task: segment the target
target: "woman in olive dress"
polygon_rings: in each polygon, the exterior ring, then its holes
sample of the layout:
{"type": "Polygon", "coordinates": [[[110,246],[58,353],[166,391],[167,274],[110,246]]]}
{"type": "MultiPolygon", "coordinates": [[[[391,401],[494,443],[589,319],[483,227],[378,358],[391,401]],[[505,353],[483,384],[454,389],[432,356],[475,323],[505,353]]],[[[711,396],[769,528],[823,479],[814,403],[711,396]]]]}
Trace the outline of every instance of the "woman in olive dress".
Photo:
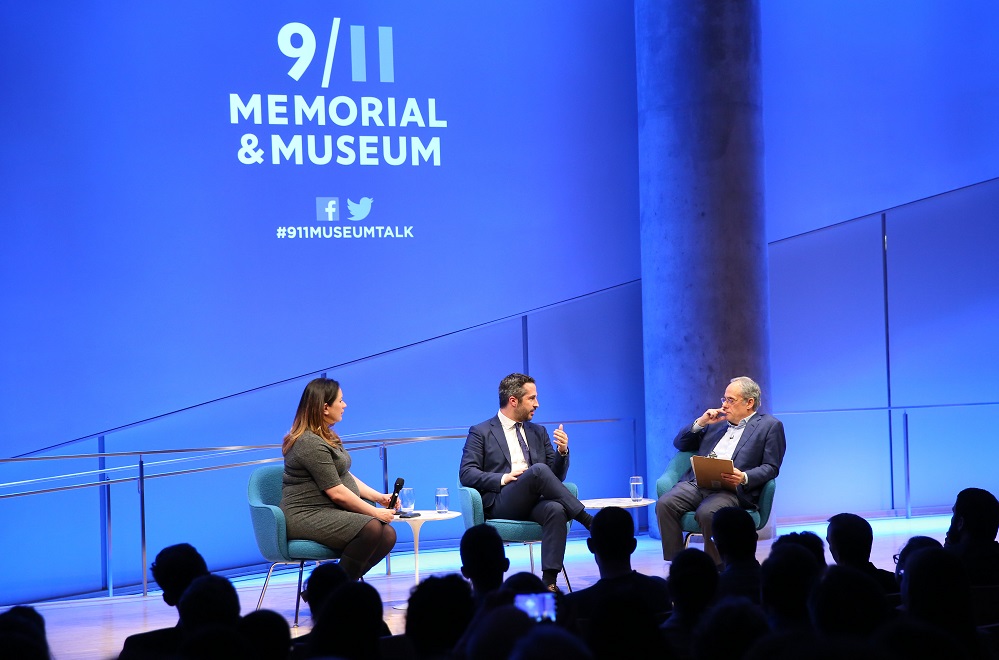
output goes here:
{"type": "Polygon", "coordinates": [[[385,557],[397,541],[395,530],[389,523],[393,520],[394,510],[373,506],[369,501],[387,507],[392,496],[374,490],[350,473],[351,458],[333,428],[342,418],[346,405],[338,381],[318,377],[308,383],[302,395],[291,430],[283,439],[284,469],[281,507],[286,517],[288,538],[312,540],[343,552],[339,563],[351,579],[359,578],[385,557]]]}

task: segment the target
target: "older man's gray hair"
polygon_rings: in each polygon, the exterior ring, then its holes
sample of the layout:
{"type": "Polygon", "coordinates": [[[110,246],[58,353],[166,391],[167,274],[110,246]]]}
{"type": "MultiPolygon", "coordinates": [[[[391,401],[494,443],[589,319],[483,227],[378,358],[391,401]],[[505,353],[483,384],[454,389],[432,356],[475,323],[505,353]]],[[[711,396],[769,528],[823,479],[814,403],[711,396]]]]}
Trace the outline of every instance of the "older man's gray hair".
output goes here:
{"type": "Polygon", "coordinates": [[[740,388],[740,392],[743,399],[748,399],[752,398],[754,402],[753,410],[755,411],[759,409],[761,401],[761,390],[758,384],[751,378],[744,376],[731,379],[730,383],[737,384],[740,388]]]}

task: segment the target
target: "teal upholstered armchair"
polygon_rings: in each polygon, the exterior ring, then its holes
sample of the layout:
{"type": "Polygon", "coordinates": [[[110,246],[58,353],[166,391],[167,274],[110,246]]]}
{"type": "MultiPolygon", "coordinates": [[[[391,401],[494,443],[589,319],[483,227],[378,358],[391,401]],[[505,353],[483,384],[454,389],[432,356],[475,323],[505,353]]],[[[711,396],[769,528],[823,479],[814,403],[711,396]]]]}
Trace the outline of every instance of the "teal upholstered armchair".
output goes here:
{"type": "Polygon", "coordinates": [[[283,511],[279,508],[282,488],[283,464],[259,466],[251,475],[248,486],[248,501],[256,542],[264,558],[271,563],[257,605],[260,610],[274,567],[281,565],[297,564],[299,568],[298,587],[296,594],[295,616],[294,625],[298,624],[304,567],[306,562],[317,562],[338,559],[342,553],[313,541],[287,539],[286,523],[283,511]]]}
{"type": "MultiPolygon", "coordinates": [[[[690,458],[695,452],[677,452],[671,460],[663,474],[656,482],[657,498],[661,496],[668,491],[677,483],[690,467],[690,458]]],[[[745,509],[753,519],[758,531],[766,528],[771,516],[776,485],[776,480],[772,479],[763,486],[757,510],[745,509]]],[[[681,529],[685,534],[685,546],[689,545],[690,535],[703,533],[695,517],[693,511],[683,514],[680,521],[681,529]]]]}
{"type": "MultiPolygon", "coordinates": [[[[505,544],[518,543],[527,544],[529,548],[531,571],[534,572],[534,560],[533,547],[535,543],[540,543],[542,536],[542,526],[532,521],[528,521],[501,519],[486,519],[480,493],[473,488],[459,485],[458,491],[460,508],[465,528],[484,523],[496,528],[505,544]]],[[[574,495],[578,497],[578,488],[573,482],[564,482],[565,487],[574,495]]],[[[563,565],[563,571],[568,589],[571,592],[568,576],[563,565]]],[[[567,524],[567,528],[571,527],[572,519],[567,524]]]]}

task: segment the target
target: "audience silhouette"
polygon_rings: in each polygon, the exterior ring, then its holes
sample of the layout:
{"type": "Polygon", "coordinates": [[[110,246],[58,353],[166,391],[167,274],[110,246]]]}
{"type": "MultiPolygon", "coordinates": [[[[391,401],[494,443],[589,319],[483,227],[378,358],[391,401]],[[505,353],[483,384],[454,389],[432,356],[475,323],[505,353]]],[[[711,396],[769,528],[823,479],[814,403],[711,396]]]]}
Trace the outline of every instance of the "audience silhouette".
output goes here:
{"type": "Polygon", "coordinates": [[[812,553],[816,560],[822,571],[826,570],[827,564],[825,553],[825,546],[822,538],[813,532],[807,531],[801,532],[792,532],[780,536],[774,540],[771,546],[771,551],[784,545],[791,544],[800,545],[812,553]]]}
{"type": "Polygon", "coordinates": [[[180,624],[186,632],[211,626],[234,627],[238,624],[240,616],[240,604],[237,592],[229,580],[221,576],[209,574],[194,579],[181,596],[177,606],[180,617],[180,624]]]}
{"type": "Polygon", "coordinates": [[[556,658],[570,658],[574,660],[590,660],[594,657],[590,649],[579,637],[560,627],[554,626],[535,626],[517,642],[510,656],[510,660],[552,660],[556,658]]]}
{"type": "Polygon", "coordinates": [[[47,660],[51,657],[47,639],[44,619],[39,612],[31,606],[15,606],[0,614],[0,658],[22,658],[26,660],[47,660]]]}
{"type": "Polygon", "coordinates": [[[461,539],[459,549],[461,561],[461,574],[471,581],[474,600],[480,604],[485,595],[500,588],[505,573],[509,568],[510,563],[506,556],[503,542],[495,527],[485,524],[479,524],[466,530],[461,539]]]}
{"type": "Polygon", "coordinates": [[[523,594],[542,593],[547,590],[543,580],[533,573],[527,572],[518,572],[508,577],[502,584],[502,590],[515,594],[523,594]]]}
{"type": "MultiPolygon", "coordinates": [[[[766,618],[759,605],[745,598],[739,597],[727,597],[721,599],[705,613],[692,635],[691,656],[696,660],[715,660],[722,657],[728,660],[736,660],[745,656],[755,643],[770,632],[766,618]]],[[[717,536],[717,526],[714,530],[717,536]]]]}
{"type": "MultiPolygon", "coordinates": [[[[502,541],[492,526],[469,528],[461,540],[461,572],[427,578],[410,591],[404,635],[391,635],[384,620],[381,595],[370,583],[350,581],[342,568],[329,562],[314,569],[303,594],[312,614],[313,630],[292,642],[287,620],[277,612],[262,609],[240,617],[239,597],[229,579],[209,573],[202,557],[188,543],[163,548],[150,568],[167,604],[178,608],[178,626],[130,636],[123,646],[121,658],[244,658],[251,660],[315,658],[452,659],[616,658],[645,656],[702,660],[829,658],[909,660],[925,657],[978,660],[999,657],[999,607],[990,604],[999,567],[999,501],[988,491],[971,487],[958,494],[945,544],[927,536],[912,536],[899,550],[895,575],[877,568],[870,561],[873,533],[869,522],[852,513],[839,513],[828,520],[828,543],[836,565],[825,567],[822,539],[806,531],[776,538],[760,566],[755,526],[746,511],[736,507],[718,510],[712,518],[714,541],[724,564],[720,575],[712,558],[698,549],[683,550],[670,562],[668,580],[635,572],[632,562],[637,545],[631,513],[616,507],[603,508],[593,519],[587,544],[601,577],[590,586],[557,599],[557,621],[536,621],[514,604],[516,594],[549,594],[543,581],[534,573],[516,573],[501,582],[509,566],[502,541]],[[883,573],[893,578],[889,592],[883,573]]],[[[16,606],[0,614],[0,658],[50,659],[44,618],[32,607],[16,606]]]]}
{"type": "Polygon", "coordinates": [[[999,585],[999,545],[996,541],[996,537],[999,532],[999,502],[993,494],[986,490],[975,488],[961,490],[955,501],[951,523],[945,538],[945,547],[955,555],[961,559],[968,576],[969,583],[974,586],[999,585]]]}
{"type": "MultiPolygon", "coordinates": [[[[321,610],[332,593],[340,586],[348,583],[350,579],[346,572],[338,563],[326,562],[318,565],[312,572],[306,582],[302,594],[302,600],[307,603],[313,625],[315,625],[321,610]]],[[[292,658],[298,659],[308,657],[312,640],[311,631],[295,638],[292,643],[292,658]]],[[[386,627],[386,634],[390,634],[386,627]]]]}
{"type": "MultiPolygon", "coordinates": [[[[650,649],[661,649],[665,647],[662,635],[658,629],[653,614],[648,608],[637,605],[634,599],[625,591],[611,591],[596,606],[593,615],[582,632],[583,639],[588,642],[594,657],[598,659],[615,660],[619,658],[640,658],[647,654],[650,649]]],[[[714,566],[709,556],[708,561],[714,566]]]]}
{"type": "Polygon", "coordinates": [[[660,627],[667,644],[675,657],[682,658],[690,657],[690,647],[694,629],[700,622],[701,618],[715,599],[718,581],[718,571],[713,559],[708,554],[696,549],[688,548],[676,555],[670,565],[669,576],[667,580],[673,603],[673,608],[669,617],[660,627]]]}
{"type": "Polygon", "coordinates": [[[757,605],[760,601],[760,564],[756,557],[758,535],[755,524],[747,511],[738,507],[728,507],[718,510],[714,515],[712,527],[715,545],[723,563],[723,568],[719,576],[718,591],[718,598],[729,596],[746,598],[757,605]]]}
{"type": "MultiPolygon", "coordinates": [[[[162,597],[164,602],[171,607],[176,607],[186,589],[195,579],[209,574],[205,560],[194,547],[186,543],[168,546],[160,551],[151,565],[150,570],[156,583],[163,590],[162,597]]],[[[126,638],[119,656],[120,660],[167,658],[178,652],[183,641],[183,632],[178,621],[177,626],[135,634],[126,638]]]]}
{"type": "Polygon", "coordinates": [[[827,540],[832,556],[837,564],[849,566],[868,575],[887,593],[897,593],[897,586],[894,573],[877,567],[869,561],[873,544],[873,530],[869,522],[860,516],[850,513],[840,513],[830,517],[827,532],[827,540]]]}
{"type": "Polygon", "coordinates": [[[240,620],[240,604],[237,592],[229,580],[221,576],[209,574],[194,579],[183,593],[177,605],[183,637],[179,652],[181,657],[207,660],[224,656],[245,657],[249,654],[249,646],[237,630],[240,620]]]}
{"type": "Polygon", "coordinates": [[[609,507],[601,510],[594,516],[586,543],[589,550],[594,556],[601,578],[591,587],[567,594],[563,600],[574,617],[585,622],[594,619],[598,605],[614,593],[621,593],[630,604],[627,609],[631,611],[640,606],[653,618],[663,619],[670,608],[670,593],[666,580],[658,577],[644,575],[632,569],[631,556],[638,544],[634,534],[634,522],[629,512],[617,507],[609,507]]]}
{"type": "MultiPolygon", "coordinates": [[[[545,584],[537,575],[527,572],[518,572],[507,578],[499,588],[483,594],[476,602],[476,608],[473,616],[461,638],[454,645],[453,658],[472,657],[472,644],[479,638],[476,643],[483,644],[481,638],[484,627],[495,625],[492,621],[494,610],[513,606],[515,596],[520,595],[550,593],[545,584]]],[[[561,595],[555,592],[554,596],[557,604],[561,604],[561,595]]],[[[514,614],[501,615],[494,616],[518,619],[514,614]]],[[[563,607],[557,605],[558,616],[563,616],[563,607]]],[[[485,652],[482,648],[478,652],[485,652]]]]}
{"type": "Polygon", "coordinates": [[[761,566],[761,605],[772,630],[776,632],[812,632],[807,609],[808,597],[821,572],[821,568],[812,553],[803,546],[796,544],[787,544],[773,549],[761,566]]]}
{"type": "Polygon", "coordinates": [[[941,629],[907,616],[900,616],[892,620],[878,631],[874,639],[874,648],[878,650],[881,658],[888,658],[892,660],[912,660],[918,658],[946,658],[950,660],[966,660],[970,657],[967,651],[958,648],[952,637],[941,629]]]}
{"type": "Polygon", "coordinates": [[[349,660],[363,660],[379,657],[379,640],[383,633],[383,604],[378,591],[367,582],[349,582],[335,589],[321,609],[312,631],[307,657],[334,657],[349,660]]]}
{"type": "Polygon", "coordinates": [[[471,621],[474,611],[472,593],[468,583],[455,573],[439,577],[429,577],[414,588],[409,599],[404,633],[411,642],[417,657],[423,659],[448,658],[471,621]]]}
{"type": "Polygon", "coordinates": [[[905,614],[918,622],[934,627],[950,636],[955,653],[976,657],[983,655],[983,645],[975,628],[969,580],[960,558],[946,549],[930,547],[915,551],[908,560],[902,582],[902,603],[905,614]]]}
{"type": "Polygon", "coordinates": [[[907,562],[909,558],[914,552],[924,548],[934,547],[938,548],[943,547],[941,543],[935,539],[925,536],[914,536],[907,541],[895,556],[895,574],[898,591],[901,591],[901,585],[907,562]]]}
{"type": "Polygon", "coordinates": [[[236,626],[228,626],[210,625],[198,629],[186,635],[177,655],[173,657],[185,660],[216,660],[220,658],[255,658],[254,651],[249,642],[241,633],[236,626]]]}
{"type": "MultiPolygon", "coordinates": [[[[775,632],[760,639],[744,656],[745,660],[842,660],[846,657],[850,660],[884,660],[880,654],[863,642],[847,638],[823,638],[808,629],[794,631],[775,632]]],[[[911,660],[922,657],[917,655],[905,660],[911,660]]]]}
{"type": "Polygon", "coordinates": [[[238,632],[248,644],[251,660],[287,660],[291,647],[291,638],[289,624],[280,614],[271,610],[263,609],[248,613],[242,617],[238,625],[238,632]]]}
{"type": "Polygon", "coordinates": [[[812,591],[809,601],[809,613],[815,632],[824,637],[842,637],[869,640],[877,629],[888,620],[888,606],[883,588],[869,575],[851,566],[836,565],[828,568],[822,575],[812,591]]]}
{"type": "Polygon", "coordinates": [[[307,580],[301,597],[308,605],[311,618],[315,621],[322,607],[331,594],[339,587],[349,582],[350,578],[346,572],[338,563],[328,562],[321,564],[314,569],[307,580]]]}
{"type": "Polygon", "coordinates": [[[514,646],[520,638],[525,637],[536,624],[528,615],[513,605],[501,605],[487,612],[470,632],[467,648],[467,659],[472,660],[506,660],[512,653],[514,646]]]}

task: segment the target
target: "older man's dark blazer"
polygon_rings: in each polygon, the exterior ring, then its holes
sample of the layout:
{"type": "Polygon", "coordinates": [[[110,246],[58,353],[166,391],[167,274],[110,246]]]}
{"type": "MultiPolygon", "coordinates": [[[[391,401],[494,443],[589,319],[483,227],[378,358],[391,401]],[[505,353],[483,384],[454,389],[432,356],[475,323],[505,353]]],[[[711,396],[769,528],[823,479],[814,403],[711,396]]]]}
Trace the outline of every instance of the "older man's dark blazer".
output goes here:
{"type": "MultiPolygon", "coordinates": [[[[484,508],[488,511],[492,506],[496,496],[500,492],[502,475],[511,471],[511,457],[503,429],[498,415],[470,428],[463,451],[459,471],[459,478],[461,485],[474,488],[481,493],[484,508]]],[[[569,455],[562,457],[554,447],[545,428],[531,422],[524,422],[524,431],[532,463],[546,463],[560,481],[564,481],[569,467],[569,455]]]]}
{"type": "MultiPolygon", "coordinates": [[[[748,475],[748,483],[737,487],[737,494],[742,505],[748,508],[756,508],[764,484],[777,476],[785,453],[786,443],[782,422],[770,415],[757,412],[749,420],[732,457],[735,467],[748,475]]],[[[690,424],[674,438],[674,446],[681,451],[692,451],[702,456],[708,456],[727,431],[729,424],[723,420],[694,433],[690,424]]],[[[691,469],[681,479],[688,480],[694,477],[691,469]]]]}

